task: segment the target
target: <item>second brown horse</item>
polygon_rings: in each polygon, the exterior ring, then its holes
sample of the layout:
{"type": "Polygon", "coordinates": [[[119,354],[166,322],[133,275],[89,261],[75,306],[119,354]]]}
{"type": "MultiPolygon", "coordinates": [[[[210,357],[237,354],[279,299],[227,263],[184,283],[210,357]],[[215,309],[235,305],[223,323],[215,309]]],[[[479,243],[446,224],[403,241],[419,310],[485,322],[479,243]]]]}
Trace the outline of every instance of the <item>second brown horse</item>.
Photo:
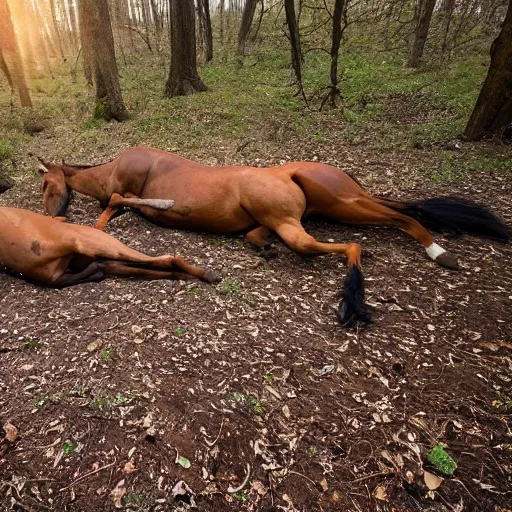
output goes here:
{"type": "Polygon", "coordinates": [[[43,201],[47,213],[54,216],[65,214],[70,198],[70,189],[98,199],[105,208],[96,227],[103,229],[109,220],[124,207],[135,208],[152,221],[171,227],[214,233],[229,233],[246,232],[246,239],[265,253],[269,251],[268,237],[273,231],[293,250],[305,254],[339,253],[346,255],[349,269],[338,314],[343,325],[354,325],[358,320],[369,321],[369,314],[364,304],[363,279],[361,269],[361,246],[356,243],[325,243],[318,241],[304,230],[301,221],[306,215],[317,214],[344,224],[395,226],[407,232],[424,247],[429,257],[441,265],[453,269],[458,269],[457,258],[434,242],[433,237],[422,224],[429,227],[484,236],[506,241],[511,237],[509,229],[484,207],[462,200],[443,198],[411,203],[372,196],[342,170],[326,164],[310,162],[294,162],[271,168],[260,168],[241,166],[207,166],[158,149],[138,147],[124,150],[115,160],[98,166],[42,163],[40,170],[46,174],[43,180],[43,201]],[[143,199],[174,199],[175,205],[169,209],[165,204],[146,206],[143,199]]]}

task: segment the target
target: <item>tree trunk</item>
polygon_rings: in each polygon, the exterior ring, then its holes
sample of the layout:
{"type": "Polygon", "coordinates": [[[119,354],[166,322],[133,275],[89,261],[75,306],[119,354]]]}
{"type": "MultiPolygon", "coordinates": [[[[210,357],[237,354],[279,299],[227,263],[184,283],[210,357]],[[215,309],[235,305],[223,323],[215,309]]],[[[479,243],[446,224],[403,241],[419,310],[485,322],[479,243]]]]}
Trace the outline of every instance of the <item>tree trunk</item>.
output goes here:
{"type": "Polygon", "coordinates": [[[447,51],[448,45],[448,36],[450,29],[452,19],[455,6],[455,0],[444,0],[442,6],[443,28],[443,32],[441,48],[441,55],[445,56],[447,51]]]}
{"type": "Polygon", "coordinates": [[[258,0],[246,0],[244,8],[239,32],[238,37],[238,49],[237,51],[239,55],[245,55],[246,51],[246,46],[253,21],[254,16],[258,0]]]}
{"type": "Polygon", "coordinates": [[[410,56],[408,62],[408,67],[416,68],[420,66],[425,45],[427,38],[433,11],[437,0],[419,0],[419,4],[417,10],[416,26],[413,44],[410,56]]]}
{"type": "Polygon", "coordinates": [[[121,121],[127,119],[128,115],[123,101],[119,82],[117,65],[115,56],[114,41],[107,0],[96,0],[92,2],[88,0],[78,0],[80,19],[80,25],[83,30],[84,42],[84,49],[90,48],[91,69],[96,92],[95,117],[109,120],[114,119],[121,121]]]}
{"type": "Polygon", "coordinates": [[[89,39],[87,36],[87,28],[85,25],[87,18],[87,13],[84,12],[84,3],[79,1],[78,5],[79,23],[79,33],[81,45],[81,52],[84,74],[87,84],[93,86],[92,65],[92,50],[89,39]]]}
{"type": "Polygon", "coordinates": [[[292,66],[294,70],[297,83],[300,92],[305,102],[307,102],[303,88],[302,79],[302,53],[300,39],[299,29],[296,18],[294,0],[284,0],[286,19],[289,31],[291,50],[291,54],[292,66]]]}
{"type": "Polygon", "coordinates": [[[197,73],[196,52],[195,23],[194,0],[169,0],[170,20],[171,58],[170,72],[165,87],[164,96],[169,97],[187,95],[208,90],[197,73]]]}
{"type": "Polygon", "coordinates": [[[65,55],[64,48],[60,31],[57,20],[55,2],[55,0],[50,0],[50,11],[52,23],[52,29],[56,37],[60,53],[63,61],[66,61],[66,57],[65,55]]]}
{"type": "Polygon", "coordinates": [[[345,6],[345,0],[335,0],[333,15],[332,40],[331,53],[331,63],[330,76],[331,82],[329,96],[330,102],[333,107],[335,107],[335,102],[340,92],[338,88],[338,61],[340,44],[343,32],[341,24],[343,14],[345,6]]]}
{"type": "Polygon", "coordinates": [[[220,0],[219,7],[220,15],[220,19],[219,36],[221,44],[225,43],[224,42],[224,4],[225,0],[220,0]]]}
{"type": "Polygon", "coordinates": [[[512,60],[512,0],[510,0],[505,19],[500,33],[491,46],[491,61],[488,73],[473,111],[465,129],[464,135],[471,140],[478,140],[486,134],[497,134],[505,138],[512,138],[512,68],[510,64],[512,60]]]}
{"type": "Polygon", "coordinates": [[[8,70],[7,76],[9,81],[14,83],[18,89],[20,97],[20,102],[23,107],[32,107],[32,103],[26,80],[17,40],[13,24],[9,7],[7,0],[0,0],[0,52],[2,55],[3,66],[8,70]]]}
{"type": "Polygon", "coordinates": [[[203,40],[205,48],[205,61],[208,62],[213,59],[213,45],[212,26],[211,22],[209,0],[198,0],[199,13],[200,19],[200,24],[203,30],[203,40]]]}

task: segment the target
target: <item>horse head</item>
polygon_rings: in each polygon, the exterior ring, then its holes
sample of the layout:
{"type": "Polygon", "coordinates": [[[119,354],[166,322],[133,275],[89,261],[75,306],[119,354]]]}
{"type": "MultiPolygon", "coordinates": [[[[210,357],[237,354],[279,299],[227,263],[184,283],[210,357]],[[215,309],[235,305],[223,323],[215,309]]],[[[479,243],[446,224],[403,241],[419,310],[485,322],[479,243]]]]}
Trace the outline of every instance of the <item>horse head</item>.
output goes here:
{"type": "Polygon", "coordinates": [[[71,192],[70,188],[66,183],[64,173],[60,165],[43,161],[39,158],[40,164],[37,170],[44,175],[42,182],[43,204],[45,212],[53,217],[64,216],[67,210],[71,197],[71,192]]]}

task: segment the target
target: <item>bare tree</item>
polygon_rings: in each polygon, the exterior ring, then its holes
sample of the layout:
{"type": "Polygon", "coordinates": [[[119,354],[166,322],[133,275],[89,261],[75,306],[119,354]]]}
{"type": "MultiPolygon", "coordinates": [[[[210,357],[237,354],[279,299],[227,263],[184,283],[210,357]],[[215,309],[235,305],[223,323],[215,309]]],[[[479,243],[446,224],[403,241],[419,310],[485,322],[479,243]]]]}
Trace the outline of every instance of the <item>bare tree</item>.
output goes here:
{"type": "Polygon", "coordinates": [[[198,0],[199,22],[202,29],[203,40],[205,49],[205,58],[206,62],[212,61],[213,57],[213,43],[212,26],[211,22],[209,0],[198,0]]]}
{"type": "Polygon", "coordinates": [[[169,75],[165,85],[164,96],[169,97],[192,94],[198,92],[206,91],[207,88],[202,81],[197,71],[196,52],[195,21],[194,0],[169,0],[171,52],[171,62],[169,75]]]}
{"type": "Polygon", "coordinates": [[[512,137],[512,68],[510,64],[512,60],[512,0],[509,0],[508,9],[500,33],[491,46],[491,61],[487,76],[482,87],[477,101],[464,132],[465,136],[471,140],[477,140],[486,134],[497,134],[508,138],[512,137]]]}
{"type": "Polygon", "coordinates": [[[302,59],[303,61],[300,39],[299,29],[295,12],[295,7],[294,0],[284,0],[285,11],[288,28],[291,47],[291,54],[292,66],[294,70],[296,79],[300,94],[301,94],[306,104],[308,103],[305,94],[302,81],[302,59]]]}
{"type": "Polygon", "coordinates": [[[419,4],[417,4],[416,19],[416,25],[414,39],[411,52],[409,57],[408,64],[409,67],[416,68],[420,66],[426,41],[428,36],[432,14],[437,0],[419,0],[419,4]]]}
{"type": "Polygon", "coordinates": [[[123,101],[119,82],[117,65],[115,55],[114,42],[107,0],[78,0],[78,4],[80,19],[80,25],[82,30],[84,49],[88,48],[90,52],[90,57],[93,80],[96,91],[95,117],[102,118],[107,120],[114,119],[121,121],[127,119],[128,115],[123,101]]]}
{"type": "Polygon", "coordinates": [[[345,0],[335,0],[333,15],[332,38],[331,53],[330,51],[331,60],[330,77],[331,83],[329,93],[327,97],[330,101],[331,104],[334,108],[336,99],[339,95],[340,92],[338,86],[338,64],[339,50],[343,33],[342,24],[342,18],[346,4],[345,0]]]}
{"type": "Polygon", "coordinates": [[[25,76],[17,39],[13,24],[9,7],[7,0],[0,0],[0,57],[1,67],[5,73],[10,84],[14,84],[17,88],[19,92],[21,105],[24,107],[32,107],[32,103],[25,76]]]}
{"type": "Polygon", "coordinates": [[[242,17],[240,28],[238,36],[238,47],[237,51],[239,55],[244,55],[246,52],[246,46],[253,21],[254,16],[258,0],[246,0],[243,12],[242,17]]]}

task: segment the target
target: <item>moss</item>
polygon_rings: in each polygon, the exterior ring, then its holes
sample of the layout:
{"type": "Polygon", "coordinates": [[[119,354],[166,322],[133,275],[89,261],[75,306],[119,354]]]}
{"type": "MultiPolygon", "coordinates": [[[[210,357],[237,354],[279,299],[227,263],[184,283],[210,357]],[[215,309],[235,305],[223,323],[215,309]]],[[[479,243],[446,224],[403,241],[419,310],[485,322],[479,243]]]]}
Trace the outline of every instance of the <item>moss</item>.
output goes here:
{"type": "Polygon", "coordinates": [[[441,445],[437,445],[431,449],[427,456],[428,460],[432,463],[437,470],[447,475],[451,476],[457,467],[457,465],[453,458],[449,455],[441,445]]]}

